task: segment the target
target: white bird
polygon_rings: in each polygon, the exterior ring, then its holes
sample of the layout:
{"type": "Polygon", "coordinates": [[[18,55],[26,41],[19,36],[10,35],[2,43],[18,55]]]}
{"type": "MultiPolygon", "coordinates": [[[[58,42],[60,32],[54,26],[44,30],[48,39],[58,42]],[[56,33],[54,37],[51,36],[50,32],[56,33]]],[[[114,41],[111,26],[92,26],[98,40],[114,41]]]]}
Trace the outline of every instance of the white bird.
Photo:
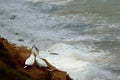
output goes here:
{"type": "Polygon", "coordinates": [[[31,66],[33,65],[35,61],[35,57],[33,52],[32,52],[32,48],[30,48],[30,49],[32,53],[28,58],[26,59],[24,68],[28,68],[26,67],[31,66]]]}
{"type": "Polygon", "coordinates": [[[36,59],[35,59],[37,64],[40,68],[47,67],[48,67],[45,61],[40,58],[39,55],[39,51],[35,46],[36,51],[35,55],[36,53],[36,59]]]}

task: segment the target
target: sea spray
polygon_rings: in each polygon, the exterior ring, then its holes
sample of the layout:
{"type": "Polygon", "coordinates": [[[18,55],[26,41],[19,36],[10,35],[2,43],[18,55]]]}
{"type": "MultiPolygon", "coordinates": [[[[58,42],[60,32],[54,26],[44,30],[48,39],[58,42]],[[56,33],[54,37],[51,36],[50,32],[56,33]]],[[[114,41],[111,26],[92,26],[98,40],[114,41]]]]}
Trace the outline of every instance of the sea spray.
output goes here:
{"type": "Polygon", "coordinates": [[[66,0],[59,1],[57,0],[30,0],[32,1],[25,0],[21,0],[19,1],[15,0],[9,1],[11,0],[1,0],[0,5],[0,32],[1,36],[9,40],[9,42],[13,43],[20,46],[25,46],[27,47],[36,44],[36,45],[40,50],[40,56],[46,59],[53,65],[62,70],[64,70],[75,80],[120,80],[120,75],[119,71],[120,63],[119,54],[120,50],[119,45],[120,47],[120,41],[119,14],[120,9],[119,5],[119,1],[109,0],[70,0],[72,1],[66,0]],[[15,17],[11,17],[14,16],[15,14],[15,17]]]}

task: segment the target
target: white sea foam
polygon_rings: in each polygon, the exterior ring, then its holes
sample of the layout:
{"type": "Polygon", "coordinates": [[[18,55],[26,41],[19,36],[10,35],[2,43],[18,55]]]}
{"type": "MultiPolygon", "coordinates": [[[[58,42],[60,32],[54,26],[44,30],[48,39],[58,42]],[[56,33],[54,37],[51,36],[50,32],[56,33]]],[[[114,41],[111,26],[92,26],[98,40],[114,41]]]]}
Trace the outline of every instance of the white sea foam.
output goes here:
{"type": "Polygon", "coordinates": [[[103,55],[104,53],[105,52],[93,54],[92,55],[88,53],[87,54],[91,56],[86,56],[81,53],[85,53],[85,51],[79,50],[79,51],[72,46],[66,44],[60,43],[61,44],[56,44],[54,45],[45,52],[40,52],[39,56],[40,55],[43,58],[47,59],[48,61],[59,69],[66,71],[67,71],[68,74],[75,80],[95,80],[100,79],[100,80],[104,79],[106,80],[106,76],[108,80],[109,79],[113,79],[117,76],[113,75],[112,74],[112,73],[107,71],[104,69],[99,65],[100,61],[97,61],[97,64],[93,63],[95,62],[92,62],[96,60],[100,60],[100,56],[101,58],[101,62],[103,62],[102,59],[103,59],[102,57],[106,55],[103,55]],[[50,54],[52,53],[57,53],[55,54],[50,54]],[[95,60],[92,61],[92,58],[93,59],[95,60]]]}
{"type": "Polygon", "coordinates": [[[29,1],[38,2],[42,2],[51,4],[64,5],[73,0],[27,0],[29,1]]]}
{"type": "MultiPolygon", "coordinates": [[[[67,71],[68,74],[75,80],[120,80],[119,74],[115,73],[119,70],[119,65],[114,64],[116,65],[111,64],[112,60],[116,59],[116,55],[111,55],[109,51],[101,50],[99,47],[100,45],[98,44],[98,48],[97,46],[96,48],[95,42],[103,40],[108,40],[110,34],[107,34],[108,32],[106,31],[110,30],[114,30],[116,31],[114,32],[119,35],[119,30],[117,30],[118,26],[117,25],[113,25],[109,26],[106,30],[106,24],[101,25],[95,24],[96,25],[86,23],[87,19],[85,16],[83,22],[75,17],[75,18],[68,17],[56,15],[52,14],[52,12],[56,10],[53,10],[60,5],[68,3],[71,0],[60,0],[62,1],[54,0],[32,0],[28,2],[24,0],[20,0],[19,2],[13,0],[12,2],[9,0],[3,1],[5,0],[1,0],[0,7],[0,36],[4,37],[4,38],[8,39],[8,41],[18,45],[21,46],[27,46],[27,47],[31,46],[35,44],[40,49],[40,56],[43,58],[47,59],[50,63],[56,67],[61,70],[67,71]],[[116,72],[111,73],[115,68],[116,72]],[[110,68],[110,70],[108,70],[104,66],[107,66],[108,69],[110,68]],[[19,39],[23,39],[23,41],[19,41],[19,39]],[[102,34],[102,33],[106,33],[106,34],[102,34]],[[15,18],[12,17],[15,16],[15,18]],[[100,33],[97,32],[102,32],[100,33]]],[[[115,34],[112,36],[112,40],[114,37],[116,38],[115,34]]],[[[97,17],[97,15],[95,16],[91,16],[93,17],[97,17]]],[[[120,38],[118,35],[117,38],[120,38]]],[[[92,20],[92,18],[89,19],[92,20]]]]}

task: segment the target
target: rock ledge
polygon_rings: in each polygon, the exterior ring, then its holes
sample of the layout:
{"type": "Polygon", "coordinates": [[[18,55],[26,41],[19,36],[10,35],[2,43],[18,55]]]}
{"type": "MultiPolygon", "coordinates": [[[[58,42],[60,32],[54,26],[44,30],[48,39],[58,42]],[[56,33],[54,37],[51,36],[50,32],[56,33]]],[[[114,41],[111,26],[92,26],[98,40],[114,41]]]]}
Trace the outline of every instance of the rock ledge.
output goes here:
{"type": "Polygon", "coordinates": [[[2,79],[3,80],[72,80],[68,75],[66,72],[62,71],[61,71],[57,69],[53,66],[46,60],[44,59],[49,67],[49,69],[47,68],[39,68],[36,63],[31,67],[24,69],[23,66],[24,68],[24,63],[27,58],[28,58],[31,53],[31,51],[24,47],[20,47],[13,45],[15,44],[10,44],[6,39],[2,38],[0,38],[0,80],[2,79]]]}

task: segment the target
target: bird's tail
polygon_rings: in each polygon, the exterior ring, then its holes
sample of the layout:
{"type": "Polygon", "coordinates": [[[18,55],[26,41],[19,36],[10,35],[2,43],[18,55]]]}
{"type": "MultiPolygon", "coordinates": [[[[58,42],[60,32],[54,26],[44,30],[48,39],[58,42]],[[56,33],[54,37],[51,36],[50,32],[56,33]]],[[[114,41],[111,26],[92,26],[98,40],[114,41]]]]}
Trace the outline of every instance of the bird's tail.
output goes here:
{"type": "Polygon", "coordinates": [[[27,68],[27,66],[24,66],[24,68],[27,68]]]}

